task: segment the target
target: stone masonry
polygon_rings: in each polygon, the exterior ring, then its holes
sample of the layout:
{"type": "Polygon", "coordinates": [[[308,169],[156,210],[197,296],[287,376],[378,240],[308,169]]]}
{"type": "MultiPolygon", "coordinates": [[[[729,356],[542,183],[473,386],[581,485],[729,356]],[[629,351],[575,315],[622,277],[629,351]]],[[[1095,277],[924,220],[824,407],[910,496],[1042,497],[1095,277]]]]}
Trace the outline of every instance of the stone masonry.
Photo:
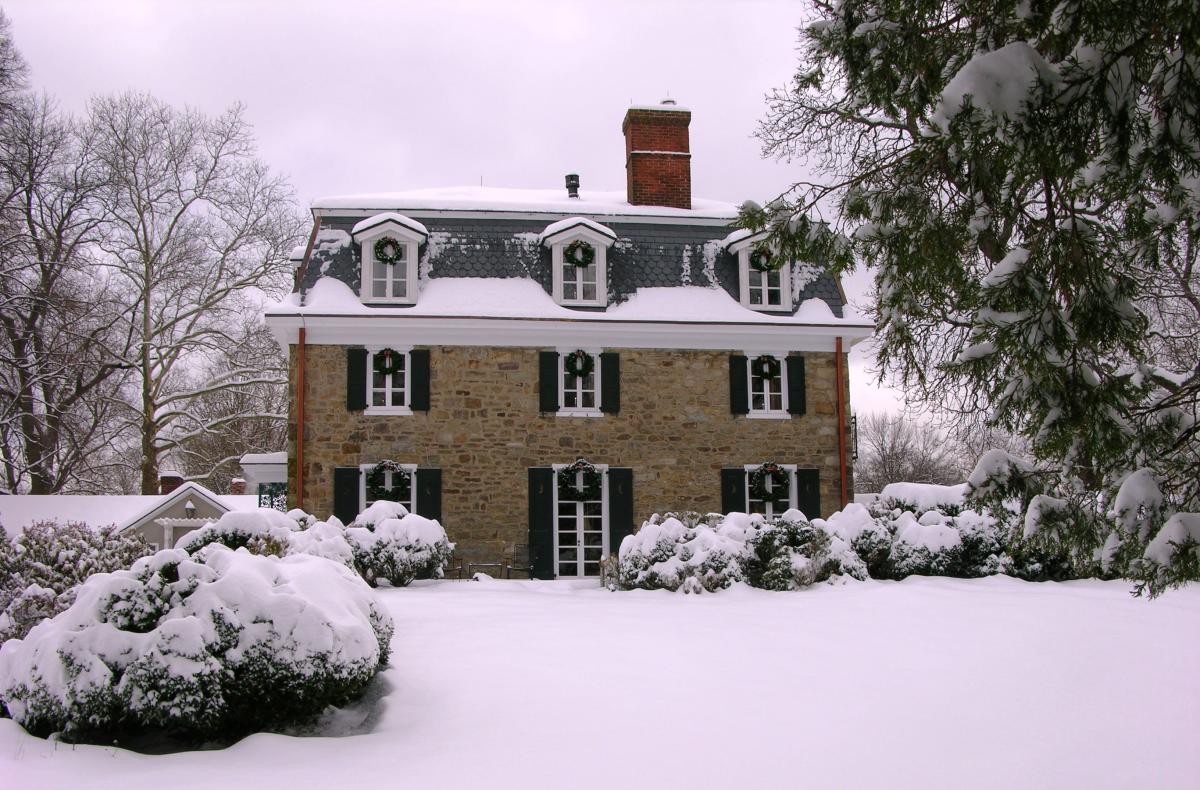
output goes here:
{"type": "MultiPolygon", "coordinates": [[[[443,469],[442,522],[460,550],[474,557],[499,559],[513,545],[527,542],[527,468],[586,459],[591,462],[633,468],[635,526],[652,513],[668,510],[717,511],[720,507],[719,469],[772,460],[820,470],[822,517],[839,508],[834,353],[806,353],[807,414],[784,420],[751,419],[729,413],[728,352],[609,349],[620,353],[621,411],[599,417],[568,417],[538,412],[538,348],[433,347],[430,365],[430,411],[407,416],[370,416],[346,410],[346,347],[317,345],[306,348],[304,509],[325,518],[332,510],[333,468],[388,459],[443,469]]],[[[289,491],[296,502],[295,381],[296,346],[292,346],[291,424],[289,434],[289,491]]]]}

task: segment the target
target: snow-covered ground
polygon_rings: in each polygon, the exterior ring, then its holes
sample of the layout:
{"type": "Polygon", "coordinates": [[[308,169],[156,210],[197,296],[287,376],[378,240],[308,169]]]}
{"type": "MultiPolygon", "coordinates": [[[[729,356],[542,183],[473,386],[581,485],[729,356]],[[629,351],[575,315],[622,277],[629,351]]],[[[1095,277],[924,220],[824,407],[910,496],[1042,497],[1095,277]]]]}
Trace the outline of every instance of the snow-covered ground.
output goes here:
{"type": "Polygon", "coordinates": [[[1200,672],[1200,587],[1171,592],[1152,602],[1131,598],[1126,583],[1089,581],[1035,585],[1003,577],[967,580],[912,577],[902,582],[872,582],[783,594],[741,588],[703,597],[644,591],[613,593],[571,582],[429,582],[379,593],[397,621],[391,668],[383,675],[388,691],[371,733],[337,738],[255,735],[225,750],[149,756],[103,747],[74,747],[31,738],[10,720],[0,720],[0,774],[11,788],[289,788],[390,787],[639,788],[833,787],[842,788],[1194,788],[1200,772],[1200,672]]]}

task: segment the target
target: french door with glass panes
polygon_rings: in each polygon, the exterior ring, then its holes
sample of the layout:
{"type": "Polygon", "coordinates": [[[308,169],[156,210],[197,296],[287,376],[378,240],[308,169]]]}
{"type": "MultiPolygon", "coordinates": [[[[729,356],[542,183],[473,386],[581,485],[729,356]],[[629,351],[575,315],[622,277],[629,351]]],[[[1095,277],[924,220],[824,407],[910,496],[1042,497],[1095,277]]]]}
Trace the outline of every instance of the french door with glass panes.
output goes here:
{"type": "MultiPolygon", "coordinates": [[[[556,575],[560,578],[595,577],[600,576],[600,561],[607,553],[607,505],[606,501],[608,488],[607,474],[602,471],[598,498],[571,500],[561,497],[556,490],[555,555],[557,562],[556,575]]],[[[582,472],[577,472],[579,488],[583,488],[582,472]]]]}

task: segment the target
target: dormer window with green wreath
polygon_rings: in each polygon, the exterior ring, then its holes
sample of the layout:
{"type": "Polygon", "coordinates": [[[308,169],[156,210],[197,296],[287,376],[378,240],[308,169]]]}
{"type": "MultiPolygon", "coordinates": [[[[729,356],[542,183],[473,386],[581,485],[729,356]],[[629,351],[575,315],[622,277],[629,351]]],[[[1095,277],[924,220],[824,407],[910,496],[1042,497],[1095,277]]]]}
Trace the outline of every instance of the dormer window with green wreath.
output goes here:
{"type": "Polygon", "coordinates": [[[416,302],[418,294],[417,269],[420,249],[429,235],[423,224],[395,212],[386,212],[369,218],[355,225],[351,235],[361,249],[361,275],[360,296],[364,303],[397,304],[411,304],[416,302]]]}
{"type": "Polygon", "coordinates": [[[618,238],[615,233],[603,225],[582,217],[571,217],[552,224],[543,231],[539,238],[540,242],[551,249],[553,298],[560,304],[567,306],[607,306],[607,251],[618,238]]]}
{"type": "Polygon", "coordinates": [[[739,269],[739,295],[741,304],[750,309],[762,311],[791,311],[793,307],[791,288],[791,264],[765,243],[766,233],[750,234],[743,231],[733,233],[726,241],[727,249],[738,257],[739,269]]]}

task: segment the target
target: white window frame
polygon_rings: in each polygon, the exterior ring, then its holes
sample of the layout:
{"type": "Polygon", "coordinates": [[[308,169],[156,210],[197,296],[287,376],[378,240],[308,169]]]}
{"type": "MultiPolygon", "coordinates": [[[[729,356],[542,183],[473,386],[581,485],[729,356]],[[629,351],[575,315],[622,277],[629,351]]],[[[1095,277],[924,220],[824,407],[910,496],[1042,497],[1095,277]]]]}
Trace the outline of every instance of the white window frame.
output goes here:
{"type": "Polygon", "coordinates": [[[363,232],[354,238],[361,245],[360,290],[360,297],[364,304],[415,304],[418,297],[418,264],[419,246],[424,237],[394,222],[384,222],[379,225],[363,232]],[[375,262],[374,245],[378,239],[387,236],[394,238],[405,247],[405,262],[389,265],[388,296],[378,297],[372,295],[372,275],[375,262]],[[404,277],[406,284],[406,294],[402,297],[392,296],[394,274],[398,267],[404,267],[404,277]]]}
{"type": "MultiPolygon", "coordinates": [[[[411,477],[410,496],[410,502],[399,502],[411,513],[416,513],[415,509],[417,493],[416,473],[418,468],[417,464],[399,464],[400,467],[409,473],[411,477]]],[[[359,514],[367,508],[366,495],[366,478],[377,464],[359,464],[359,493],[358,497],[359,507],[359,514]]],[[[390,472],[385,472],[385,483],[389,482],[390,472]]]]}
{"type": "Polygon", "coordinates": [[[581,226],[555,239],[551,245],[553,298],[558,304],[566,306],[597,306],[606,307],[608,303],[607,284],[607,247],[612,244],[612,239],[581,226]],[[564,250],[575,241],[582,241],[590,245],[595,253],[594,265],[596,274],[596,296],[595,300],[575,299],[565,299],[563,295],[564,291],[564,250]]]}
{"type": "Polygon", "coordinates": [[[566,417],[600,417],[605,416],[600,408],[602,395],[601,349],[595,348],[572,348],[568,349],[560,347],[556,349],[558,358],[557,363],[557,376],[559,408],[556,415],[566,417]],[[593,363],[594,408],[575,407],[565,407],[566,386],[565,359],[567,355],[573,353],[579,349],[592,356],[593,363]]]}
{"type": "Polygon", "coordinates": [[[788,390],[788,377],[787,352],[779,351],[745,350],[745,354],[747,358],[746,369],[746,387],[748,411],[747,417],[753,419],[789,419],[793,416],[789,413],[788,390]],[[754,360],[761,356],[771,356],[777,359],[780,364],[779,385],[781,389],[781,410],[754,409],[754,390],[753,385],[754,375],[752,370],[754,360]]]}
{"type": "MultiPolygon", "coordinates": [[[[797,466],[793,464],[777,464],[789,474],[789,501],[786,509],[797,509],[797,466]]],[[[745,503],[747,513],[753,512],[751,508],[751,498],[749,478],[750,473],[763,464],[746,464],[744,468],[743,480],[745,503]]],[[[774,512],[774,503],[765,502],[765,518],[772,519],[782,515],[782,511],[778,513],[774,512]]]]}
{"type": "MultiPolygon", "coordinates": [[[[411,407],[411,346],[368,346],[367,351],[366,380],[366,397],[367,405],[364,411],[364,415],[376,415],[409,416],[413,414],[411,407]],[[393,352],[403,354],[405,358],[404,381],[404,406],[374,406],[374,360],[376,354],[381,352],[389,347],[393,352]]],[[[390,387],[387,391],[391,393],[390,387]]]]}
{"type": "Polygon", "coordinates": [[[751,273],[756,271],[750,265],[750,256],[753,250],[752,246],[738,250],[739,272],[739,301],[746,308],[763,312],[790,312],[793,308],[791,284],[791,275],[792,265],[790,261],[785,263],[778,271],[780,278],[780,291],[781,303],[777,305],[752,304],[750,300],[751,289],[750,280],[751,273]]]}
{"type": "MultiPolygon", "coordinates": [[[[602,533],[601,562],[611,552],[609,523],[610,495],[608,471],[610,467],[606,464],[593,464],[594,468],[601,473],[601,529],[602,533]]],[[[557,476],[559,472],[572,464],[553,464],[552,469],[554,475],[552,488],[553,538],[553,558],[555,578],[559,578],[559,505],[557,476]]],[[[592,577],[578,575],[564,578],[579,579],[595,578],[599,582],[600,576],[592,577]]],[[[581,555],[576,559],[577,566],[584,562],[581,555]]]]}

